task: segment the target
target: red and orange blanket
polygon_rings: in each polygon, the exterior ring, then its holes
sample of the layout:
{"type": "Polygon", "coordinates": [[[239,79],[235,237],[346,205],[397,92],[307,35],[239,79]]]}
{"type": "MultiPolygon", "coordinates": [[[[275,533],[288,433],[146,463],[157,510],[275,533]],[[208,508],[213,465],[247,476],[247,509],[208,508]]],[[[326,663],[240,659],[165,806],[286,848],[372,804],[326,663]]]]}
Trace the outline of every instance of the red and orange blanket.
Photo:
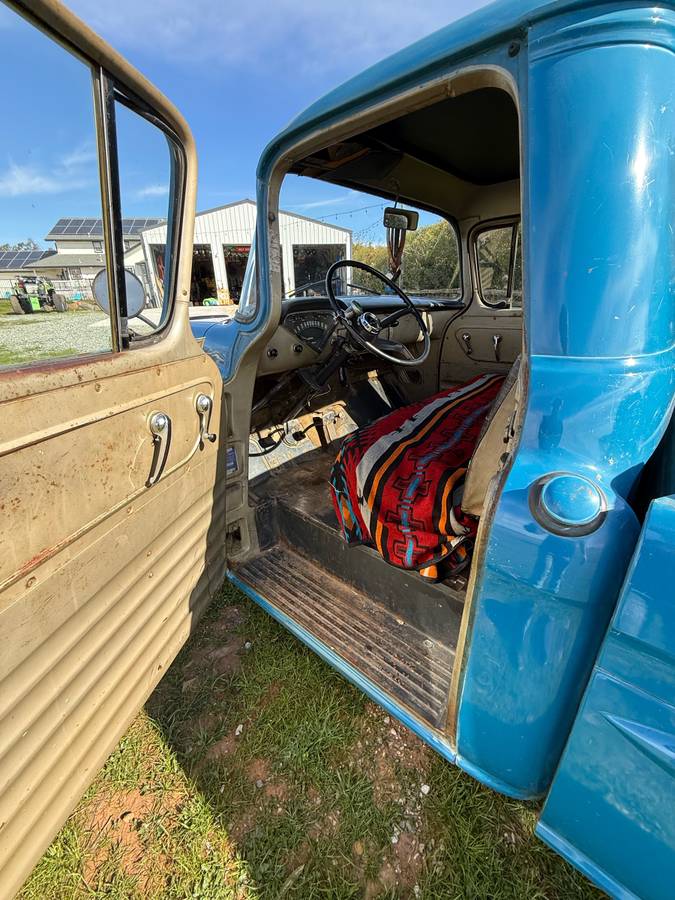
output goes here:
{"type": "Polygon", "coordinates": [[[503,382],[502,375],[482,375],[469,382],[390,413],[346,438],[333,466],[330,479],[334,508],[347,543],[373,545],[387,562],[401,568],[418,571],[425,578],[435,580],[460,571],[468,564],[478,520],[461,512],[461,500],[466,469],[486,418],[503,382]]]}

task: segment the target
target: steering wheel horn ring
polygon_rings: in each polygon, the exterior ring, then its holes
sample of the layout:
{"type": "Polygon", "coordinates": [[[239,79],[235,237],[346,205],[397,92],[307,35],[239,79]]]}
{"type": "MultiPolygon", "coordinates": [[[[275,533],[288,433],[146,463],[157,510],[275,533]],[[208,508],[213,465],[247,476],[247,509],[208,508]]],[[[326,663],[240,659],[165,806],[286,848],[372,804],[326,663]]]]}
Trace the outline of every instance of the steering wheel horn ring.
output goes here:
{"type": "Polygon", "coordinates": [[[373,312],[362,312],[357,319],[357,324],[361,329],[369,334],[376,336],[381,332],[382,326],[378,317],[373,312]]]}
{"type": "Polygon", "coordinates": [[[357,345],[387,362],[406,367],[415,367],[423,363],[429,355],[431,349],[429,328],[410,298],[396,282],[368,264],[356,260],[344,259],[333,263],[326,273],[325,283],[327,296],[339,323],[346,329],[350,337],[357,345]],[[357,268],[375,277],[388,287],[403,301],[405,308],[381,320],[375,313],[364,311],[359,303],[353,302],[350,308],[346,311],[335,295],[333,284],[335,273],[344,268],[357,268]],[[379,337],[380,332],[407,315],[412,315],[419,326],[423,339],[423,348],[419,356],[413,356],[405,344],[379,337]]]}

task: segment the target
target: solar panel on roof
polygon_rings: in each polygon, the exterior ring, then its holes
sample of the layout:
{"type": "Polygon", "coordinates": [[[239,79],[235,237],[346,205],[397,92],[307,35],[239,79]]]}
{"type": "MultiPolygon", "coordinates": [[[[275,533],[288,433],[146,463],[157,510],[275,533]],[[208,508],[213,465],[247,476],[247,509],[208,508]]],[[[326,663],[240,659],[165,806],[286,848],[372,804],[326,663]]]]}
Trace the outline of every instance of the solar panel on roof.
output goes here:
{"type": "Polygon", "coordinates": [[[22,251],[10,250],[10,251],[0,251],[0,270],[7,270],[18,269],[28,267],[39,260],[44,256],[47,255],[47,251],[38,250],[32,251],[22,251]]]}
{"type": "MultiPolygon", "coordinates": [[[[86,236],[101,236],[103,232],[102,220],[93,218],[64,218],[58,220],[48,234],[55,236],[81,237],[86,236]]],[[[122,233],[127,237],[137,235],[149,228],[165,224],[166,220],[160,217],[140,217],[136,218],[122,218],[122,233]]]]}

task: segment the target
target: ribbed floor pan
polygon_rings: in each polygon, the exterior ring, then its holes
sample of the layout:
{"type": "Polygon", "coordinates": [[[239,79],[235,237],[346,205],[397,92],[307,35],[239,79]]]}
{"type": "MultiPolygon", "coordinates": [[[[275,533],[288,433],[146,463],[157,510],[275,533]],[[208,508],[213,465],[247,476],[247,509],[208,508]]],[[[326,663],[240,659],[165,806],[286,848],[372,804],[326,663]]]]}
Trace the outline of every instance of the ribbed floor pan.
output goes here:
{"type": "Polygon", "coordinates": [[[453,651],[408,625],[372,599],[365,596],[290,549],[277,546],[236,570],[236,575],[270,603],[332,649],[379,687],[403,703],[421,718],[436,728],[443,729],[446,720],[448,695],[454,655],[453,651]]]}

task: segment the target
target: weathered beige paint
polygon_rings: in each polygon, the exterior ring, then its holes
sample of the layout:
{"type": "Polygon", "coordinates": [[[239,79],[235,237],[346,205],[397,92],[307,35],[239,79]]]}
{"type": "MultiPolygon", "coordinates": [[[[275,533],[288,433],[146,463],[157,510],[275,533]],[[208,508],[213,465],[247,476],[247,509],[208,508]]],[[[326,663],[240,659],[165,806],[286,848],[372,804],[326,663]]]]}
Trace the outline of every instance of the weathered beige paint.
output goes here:
{"type": "Polygon", "coordinates": [[[17,891],[187,637],[193,622],[224,575],[225,485],[224,454],[227,423],[219,370],[191,335],[187,316],[197,171],[193,139],[182,117],[159,92],[66,9],[52,0],[31,0],[28,16],[37,19],[91,61],[97,62],[154,108],[179,136],[187,156],[187,190],[182,223],[177,289],[173,319],[160,340],[131,351],[49,363],[0,373],[0,508],[3,550],[0,556],[0,897],[10,897],[17,891]],[[145,487],[153,454],[148,417],[157,410],[170,414],[173,424],[172,443],[164,474],[155,487],[145,487]],[[215,400],[211,428],[224,440],[199,446],[196,396],[202,391],[215,400]]]}

